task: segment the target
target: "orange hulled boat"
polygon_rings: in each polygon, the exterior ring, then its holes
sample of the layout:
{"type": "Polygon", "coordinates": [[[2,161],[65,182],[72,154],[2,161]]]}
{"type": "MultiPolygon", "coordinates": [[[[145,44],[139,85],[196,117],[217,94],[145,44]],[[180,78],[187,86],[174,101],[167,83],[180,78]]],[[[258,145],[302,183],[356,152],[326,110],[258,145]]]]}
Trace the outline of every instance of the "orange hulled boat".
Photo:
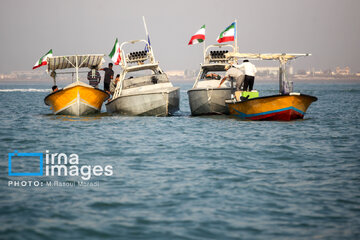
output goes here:
{"type": "Polygon", "coordinates": [[[106,92],[83,82],[79,81],[78,73],[79,68],[94,68],[99,69],[104,61],[104,54],[91,54],[89,55],[56,56],[47,57],[48,72],[52,71],[51,75],[54,79],[54,85],[56,85],[56,75],[55,70],[75,68],[76,81],[57,91],[50,93],[44,100],[45,104],[50,106],[54,114],[80,116],[92,114],[100,112],[103,102],[109,98],[109,94],[106,92]]]}
{"type": "Polygon", "coordinates": [[[250,55],[244,54],[235,54],[234,57],[249,58],[253,58],[263,60],[276,60],[280,61],[279,74],[279,94],[275,95],[259,97],[258,91],[246,92],[235,92],[233,99],[226,100],[226,103],[229,109],[229,113],[234,116],[242,119],[253,120],[266,120],[289,121],[303,118],[308,108],[312,102],[317,101],[316,97],[294,92],[293,91],[293,86],[292,82],[287,80],[286,75],[286,62],[303,56],[308,56],[311,54],[254,54],[250,55]]]}

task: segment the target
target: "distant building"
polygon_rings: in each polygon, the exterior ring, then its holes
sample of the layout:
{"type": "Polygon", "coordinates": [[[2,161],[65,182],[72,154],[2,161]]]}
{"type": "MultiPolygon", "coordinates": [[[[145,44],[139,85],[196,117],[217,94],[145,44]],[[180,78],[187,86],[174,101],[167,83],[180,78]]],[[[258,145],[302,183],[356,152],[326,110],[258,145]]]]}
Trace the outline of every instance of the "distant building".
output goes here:
{"type": "Polygon", "coordinates": [[[315,75],[324,75],[324,72],[321,70],[316,70],[312,73],[315,75]]]}
{"type": "Polygon", "coordinates": [[[332,70],[330,69],[326,69],[325,71],[324,69],[324,74],[328,76],[332,75],[332,70]]]}
{"type": "Polygon", "coordinates": [[[190,78],[196,77],[198,72],[197,70],[192,70],[186,69],[184,72],[185,77],[190,78]]]}
{"type": "Polygon", "coordinates": [[[277,67],[257,67],[259,66],[256,67],[257,71],[256,75],[259,76],[277,76],[278,74],[279,68],[277,67]]]}
{"type": "Polygon", "coordinates": [[[307,75],[307,71],[302,69],[301,69],[297,71],[297,75],[307,75]]]}
{"type": "Polygon", "coordinates": [[[179,77],[177,78],[181,77],[184,77],[185,75],[183,70],[169,70],[171,71],[166,71],[166,74],[170,77],[179,77]]]}
{"type": "Polygon", "coordinates": [[[336,68],[335,75],[350,75],[350,68],[348,67],[343,68],[337,67],[336,68]]]}

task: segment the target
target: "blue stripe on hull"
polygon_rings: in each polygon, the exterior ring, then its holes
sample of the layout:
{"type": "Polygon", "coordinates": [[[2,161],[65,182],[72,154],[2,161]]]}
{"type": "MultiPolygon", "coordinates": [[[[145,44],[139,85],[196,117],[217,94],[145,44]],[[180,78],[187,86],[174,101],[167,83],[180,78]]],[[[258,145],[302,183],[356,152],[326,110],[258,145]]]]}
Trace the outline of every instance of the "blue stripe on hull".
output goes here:
{"type": "Polygon", "coordinates": [[[270,111],[260,113],[252,114],[246,114],[239,111],[233,108],[238,114],[235,114],[233,115],[241,118],[249,118],[263,115],[267,115],[268,114],[280,112],[288,110],[293,110],[303,115],[306,113],[294,107],[289,107],[287,108],[286,108],[270,111]]]}

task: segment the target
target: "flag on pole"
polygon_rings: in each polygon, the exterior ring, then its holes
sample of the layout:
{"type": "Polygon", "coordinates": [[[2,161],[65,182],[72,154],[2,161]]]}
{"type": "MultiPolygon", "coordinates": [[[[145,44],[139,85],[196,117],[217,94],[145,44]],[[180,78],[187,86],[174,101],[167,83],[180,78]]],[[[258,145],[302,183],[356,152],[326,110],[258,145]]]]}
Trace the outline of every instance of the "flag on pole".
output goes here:
{"type": "Polygon", "coordinates": [[[151,45],[149,35],[147,35],[148,39],[147,42],[148,40],[148,42],[145,47],[144,51],[149,52],[149,50],[151,47],[151,45]]]}
{"type": "Polygon", "coordinates": [[[53,56],[52,49],[51,49],[47,52],[49,53],[47,53],[38,60],[33,67],[33,69],[36,69],[37,68],[48,64],[47,59],[48,57],[52,57],[53,56]]]}
{"type": "Polygon", "coordinates": [[[116,40],[112,50],[110,54],[109,55],[109,56],[114,63],[115,65],[119,65],[121,60],[121,56],[120,47],[117,37],[116,40]]]}
{"type": "Polygon", "coordinates": [[[189,45],[191,45],[203,42],[205,39],[205,25],[203,25],[191,38],[188,44],[189,45]]]}
{"type": "Polygon", "coordinates": [[[217,39],[217,42],[221,43],[224,42],[234,41],[235,39],[235,28],[236,30],[235,22],[234,22],[229,26],[222,32],[220,34],[217,39]]]}

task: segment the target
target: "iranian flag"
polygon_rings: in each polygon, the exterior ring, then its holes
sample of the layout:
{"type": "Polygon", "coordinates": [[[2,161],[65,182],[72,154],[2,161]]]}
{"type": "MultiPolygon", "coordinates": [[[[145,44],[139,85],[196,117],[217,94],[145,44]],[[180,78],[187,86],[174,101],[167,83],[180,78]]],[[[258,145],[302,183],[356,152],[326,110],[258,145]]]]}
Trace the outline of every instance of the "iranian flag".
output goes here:
{"type": "Polygon", "coordinates": [[[47,53],[38,60],[33,67],[33,69],[36,69],[37,68],[48,64],[47,59],[48,57],[52,57],[53,56],[52,49],[51,49],[47,52],[49,53],[47,53]]]}
{"type": "Polygon", "coordinates": [[[235,22],[234,22],[229,26],[224,30],[224,31],[220,33],[219,38],[218,36],[217,40],[219,43],[225,42],[234,41],[235,37],[235,22]]]}
{"type": "Polygon", "coordinates": [[[191,38],[188,44],[189,45],[191,45],[203,42],[205,39],[205,25],[203,25],[191,38]]]}
{"type": "Polygon", "coordinates": [[[113,48],[110,54],[109,55],[109,56],[114,63],[115,65],[119,65],[121,60],[121,56],[120,47],[117,37],[113,48]]]}

